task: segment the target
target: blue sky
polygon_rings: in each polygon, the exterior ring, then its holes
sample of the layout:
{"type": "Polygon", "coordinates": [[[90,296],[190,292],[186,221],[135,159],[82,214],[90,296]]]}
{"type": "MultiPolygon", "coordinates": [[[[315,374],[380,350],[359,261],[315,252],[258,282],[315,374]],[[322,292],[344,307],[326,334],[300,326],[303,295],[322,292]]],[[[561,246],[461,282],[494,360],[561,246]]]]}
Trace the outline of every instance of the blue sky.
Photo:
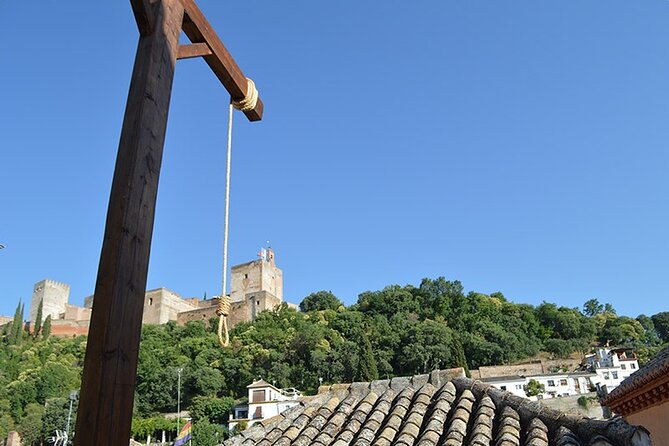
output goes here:
{"type": "MultiPolygon", "coordinates": [[[[513,301],[537,304],[545,300],[572,307],[594,297],[629,315],[667,311],[669,152],[669,2],[660,0],[504,0],[281,2],[199,0],[199,5],[248,77],[255,79],[266,106],[265,120],[251,124],[237,113],[234,132],[230,256],[232,264],[249,261],[268,239],[284,272],[285,298],[296,303],[313,291],[327,288],[351,305],[361,292],[395,284],[418,284],[422,277],[460,279],[467,290],[502,292],[513,301]]],[[[0,53],[0,244],[0,314],[12,314],[18,298],[29,299],[33,284],[46,277],[71,284],[71,303],[81,304],[94,288],[112,174],[137,39],[129,2],[44,1],[38,2],[1,2],[0,53]]],[[[177,64],[159,191],[148,287],[167,287],[185,296],[215,295],[220,292],[225,136],[227,94],[202,60],[184,60],[177,64]]]]}

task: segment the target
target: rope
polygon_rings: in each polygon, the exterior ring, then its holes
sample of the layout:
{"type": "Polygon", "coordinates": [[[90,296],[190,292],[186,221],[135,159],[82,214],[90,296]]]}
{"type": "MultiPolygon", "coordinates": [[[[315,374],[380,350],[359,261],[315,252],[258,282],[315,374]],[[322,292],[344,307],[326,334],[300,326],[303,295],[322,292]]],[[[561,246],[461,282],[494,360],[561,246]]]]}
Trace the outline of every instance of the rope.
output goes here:
{"type": "Polygon", "coordinates": [[[229,107],[227,149],[225,199],[224,224],[223,260],[222,283],[222,290],[218,306],[216,313],[219,317],[217,335],[219,344],[224,348],[228,347],[229,343],[229,336],[227,320],[231,307],[231,298],[226,294],[227,286],[228,239],[229,215],[230,181],[233,115],[233,110],[247,111],[255,108],[258,98],[258,92],[253,81],[247,78],[247,90],[245,98],[239,101],[231,100],[229,107]]]}
{"type": "Polygon", "coordinates": [[[247,78],[247,90],[245,98],[239,101],[231,101],[235,108],[241,111],[245,111],[254,109],[257,103],[258,97],[258,92],[255,87],[255,83],[251,79],[247,78]]]}

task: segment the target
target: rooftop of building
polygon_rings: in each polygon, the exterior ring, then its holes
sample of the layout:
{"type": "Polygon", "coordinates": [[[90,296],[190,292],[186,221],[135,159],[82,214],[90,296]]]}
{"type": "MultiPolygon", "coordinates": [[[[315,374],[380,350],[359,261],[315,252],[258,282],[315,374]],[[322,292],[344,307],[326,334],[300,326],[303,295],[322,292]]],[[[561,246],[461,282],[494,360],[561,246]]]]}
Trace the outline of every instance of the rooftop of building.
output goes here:
{"type": "Polygon", "coordinates": [[[321,388],[318,395],[301,399],[300,404],[275,417],[259,423],[224,442],[225,446],[333,445],[388,446],[392,444],[430,446],[486,445],[507,446],[526,444],[536,446],[596,445],[603,446],[651,445],[647,429],[630,425],[620,418],[604,421],[590,419],[557,411],[475,380],[465,378],[462,368],[433,372],[429,374],[358,383],[333,385],[321,388]]]}

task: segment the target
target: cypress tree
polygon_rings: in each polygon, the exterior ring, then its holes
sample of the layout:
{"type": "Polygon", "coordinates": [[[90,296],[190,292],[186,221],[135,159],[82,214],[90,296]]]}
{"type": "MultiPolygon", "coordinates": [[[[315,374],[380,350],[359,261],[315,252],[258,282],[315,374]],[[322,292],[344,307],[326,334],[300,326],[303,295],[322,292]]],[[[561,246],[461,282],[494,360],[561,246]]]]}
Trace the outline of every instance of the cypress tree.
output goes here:
{"type": "Polygon", "coordinates": [[[41,300],[39,304],[36,317],[35,324],[33,331],[33,336],[36,340],[38,338],[40,331],[42,327],[43,305],[43,300],[41,300]]]}
{"type": "Polygon", "coordinates": [[[373,353],[371,344],[367,335],[363,333],[362,340],[359,350],[358,372],[356,378],[360,381],[370,381],[378,379],[378,371],[373,353]]]}
{"type": "Polygon", "coordinates": [[[12,323],[12,326],[9,339],[10,343],[16,345],[21,341],[23,328],[23,306],[20,300],[17,306],[12,323]]]}
{"type": "Polygon", "coordinates": [[[454,334],[452,341],[452,345],[451,347],[454,367],[460,367],[464,368],[466,376],[470,376],[470,372],[467,363],[466,357],[464,352],[464,348],[458,336],[454,334]]]}
{"type": "Polygon", "coordinates": [[[48,315],[44,322],[44,324],[42,328],[42,337],[45,341],[50,336],[51,332],[51,315],[48,315]]]}

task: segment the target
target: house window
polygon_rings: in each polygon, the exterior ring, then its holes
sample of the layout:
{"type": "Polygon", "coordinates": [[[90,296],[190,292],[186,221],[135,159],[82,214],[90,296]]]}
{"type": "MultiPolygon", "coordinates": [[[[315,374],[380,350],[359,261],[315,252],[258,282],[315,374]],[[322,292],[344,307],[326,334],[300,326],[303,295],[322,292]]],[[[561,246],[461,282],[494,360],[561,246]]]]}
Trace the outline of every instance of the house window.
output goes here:
{"type": "Polygon", "coordinates": [[[239,419],[246,419],[248,416],[248,411],[246,410],[240,410],[236,412],[238,413],[237,414],[236,418],[239,419]]]}
{"type": "Polygon", "coordinates": [[[265,401],[265,390],[254,390],[253,393],[252,398],[252,402],[260,402],[265,401]]]}
{"type": "Polygon", "coordinates": [[[626,365],[625,364],[621,364],[621,368],[622,370],[626,370],[626,365]]]}
{"type": "Polygon", "coordinates": [[[563,386],[567,386],[568,384],[566,379],[561,379],[560,381],[560,385],[563,386]]]}
{"type": "Polygon", "coordinates": [[[518,384],[514,387],[518,390],[522,390],[523,388],[523,386],[519,384],[518,384]]]}
{"type": "Polygon", "coordinates": [[[555,387],[555,383],[554,380],[548,380],[547,383],[548,386],[551,387],[555,387]]]}
{"type": "Polygon", "coordinates": [[[253,417],[255,419],[262,418],[262,407],[260,406],[258,406],[255,411],[253,417]]]}
{"type": "Polygon", "coordinates": [[[604,372],[604,376],[603,374],[605,380],[609,380],[610,378],[610,376],[608,372],[606,372],[605,374],[604,372]]]}
{"type": "Polygon", "coordinates": [[[543,399],[543,395],[542,394],[538,394],[540,395],[537,395],[537,399],[543,399]]]}
{"type": "Polygon", "coordinates": [[[507,390],[507,387],[505,386],[500,386],[500,389],[503,390],[507,390]]]}
{"type": "Polygon", "coordinates": [[[613,373],[612,371],[612,375],[613,379],[618,379],[618,373],[614,371],[613,373]]]}
{"type": "Polygon", "coordinates": [[[636,364],[632,363],[630,365],[631,370],[632,369],[636,369],[636,364]]]}

